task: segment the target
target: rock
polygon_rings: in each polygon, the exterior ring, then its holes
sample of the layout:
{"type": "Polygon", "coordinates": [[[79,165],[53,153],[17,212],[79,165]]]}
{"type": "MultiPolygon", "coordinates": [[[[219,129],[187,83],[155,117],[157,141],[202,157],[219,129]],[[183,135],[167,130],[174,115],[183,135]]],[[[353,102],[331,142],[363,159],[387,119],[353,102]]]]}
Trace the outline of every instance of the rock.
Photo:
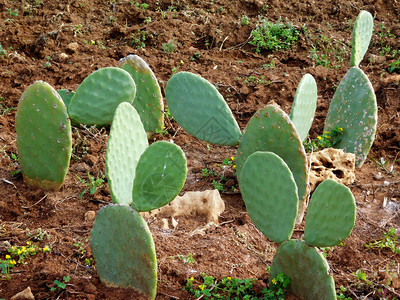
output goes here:
{"type": "Polygon", "coordinates": [[[94,221],[96,216],[96,215],[95,211],[87,211],[85,214],[84,219],[85,217],[85,222],[90,222],[90,223],[94,221]]]}
{"type": "Polygon", "coordinates": [[[77,52],[79,48],[79,44],[75,42],[73,42],[69,43],[66,47],[67,51],[71,53],[73,53],[77,52]]]}
{"type": "Polygon", "coordinates": [[[11,52],[8,56],[10,60],[10,62],[19,62],[21,63],[26,61],[26,59],[23,55],[19,54],[15,51],[13,52],[11,52]]]}
{"type": "Polygon", "coordinates": [[[95,294],[97,290],[96,286],[89,282],[88,282],[83,289],[85,293],[91,294],[95,294]]]}
{"type": "MultiPolygon", "coordinates": [[[[352,153],[346,153],[341,149],[336,149],[328,148],[321,151],[316,152],[312,153],[311,160],[310,183],[311,191],[313,191],[318,184],[327,179],[332,179],[336,181],[345,185],[349,185],[353,183],[355,179],[355,155],[352,153]]],[[[310,161],[310,153],[308,158],[310,161]]]]}
{"type": "Polygon", "coordinates": [[[225,209],[225,204],[220,195],[218,190],[208,190],[200,192],[198,191],[187,192],[182,196],[178,196],[167,205],[147,213],[143,213],[144,217],[173,218],[181,216],[188,216],[197,215],[204,216],[206,220],[206,223],[213,223],[218,224],[218,219],[220,215],[225,209]]]}
{"type": "Polygon", "coordinates": [[[27,287],[27,288],[11,297],[11,299],[9,300],[34,300],[35,298],[31,291],[30,287],[27,287]]]}

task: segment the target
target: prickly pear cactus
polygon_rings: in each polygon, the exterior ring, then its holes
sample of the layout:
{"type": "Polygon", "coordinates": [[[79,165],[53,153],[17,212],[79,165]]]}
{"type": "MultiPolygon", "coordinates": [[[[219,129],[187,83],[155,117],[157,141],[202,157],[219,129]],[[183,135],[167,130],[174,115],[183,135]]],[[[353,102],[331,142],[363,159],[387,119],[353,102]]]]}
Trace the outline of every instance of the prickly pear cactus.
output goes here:
{"type": "Polygon", "coordinates": [[[71,125],[66,108],[61,98],[55,90],[48,84],[42,81],[36,81],[25,90],[18,104],[16,119],[15,124],[17,135],[17,147],[23,176],[25,181],[28,185],[48,190],[58,190],[61,186],[67,173],[72,150],[71,146],[72,144],[71,125]]]}
{"type": "Polygon", "coordinates": [[[236,159],[238,179],[241,180],[241,173],[243,165],[247,158],[253,153],[257,151],[268,151],[276,154],[285,161],[291,171],[296,182],[299,201],[298,216],[297,223],[301,223],[305,208],[305,201],[308,195],[308,171],[306,155],[302,142],[293,124],[288,116],[279,108],[273,105],[268,105],[257,111],[253,117],[249,121],[245,129],[239,145],[236,159]]]}
{"type": "Polygon", "coordinates": [[[297,88],[292,107],[289,117],[293,122],[302,142],[307,136],[312,124],[314,117],[316,109],[317,103],[317,86],[316,82],[314,78],[311,74],[305,74],[302,78],[297,88]]]}
{"type": "Polygon", "coordinates": [[[68,107],[68,112],[72,121],[90,126],[95,125],[106,126],[110,125],[115,111],[118,105],[123,102],[133,103],[136,92],[136,86],[134,81],[128,72],[120,68],[112,67],[106,67],[98,70],[89,75],[78,87],[75,95],[72,99],[68,107]]]}
{"type": "Polygon", "coordinates": [[[165,90],[166,100],[171,113],[181,127],[194,136],[204,141],[215,144],[234,146],[238,143],[241,133],[240,129],[229,108],[222,96],[214,86],[202,77],[188,72],[179,72],[171,77],[166,86],[165,90]]]}
{"type": "Polygon", "coordinates": [[[297,214],[298,202],[297,187],[292,174],[285,162],[278,156],[271,152],[255,152],[249,156],[243,166],[242,173],[239,182],[242,195],[249,215],[256,227],[272,241],[279,243],[289,239],[292,235],[297,214]]]}
{"type": "Polygon", "coordinates": [[[371,83],[362,70],[357,67],[351,67],[340,83],[332,99],[324,125],[324,131],[330,131],[336,127],[343,127],[343,134],[340,142],[335,145],[336,148],[342,149],[346,152],[354,153],[356,156],[356,167],[361,167],[368,154],[375,137],[377,122],[377,106],[376,97],[371,83]]]}
{"type": "Polygon", "coordinates": [[[61,89],[57,90],[57,92],[61,97],[66,107],[68,108],[69,104],[70,103],[72,98],[74,97],[75,93],[74,91],[70,91],[66,89],[61,89]]]}
{"type": "Polygon", "coordinates": [[[329,265],[323,256],[316,248],[306,245],[304,241],[296,240],[289,240],[280,245],[273,259],[271,266],[270,279],[275,278],[277,274],[282,273],[290,277],[291,281],[287,290],[304,300],[317,300],[326,299],[324,300],[336,299],[335,283],[330,271],[329,265]]]}
{"type": "Polygon", "coordinates": [[[160,87],[156,78],[153,72],[145,61],[140,57],[136,55],[130,55],[120,60],[118,66],[128,72],[132,77],[136,84],[136,96],[133,105],[139,114],[147,134],[149,138],[155,133],[157,129],[162,129],[164,125],[164,106],[160,87]]]}
{"type": "Polygon", "coordinates": [[[119,105],[116,109],[109,135],[106,157],[106,172],[113,202],[118,203],[128,204],[132,203],[132,197],[133,181],[135,177],[137,165],[142,154],[148,146],[148,140],[139,115],[131,104],[124,102],[119,105]]]}
{"type": "Polygon", "coordinates": [[[355,21],[353,30],[352,49],[350,63],[351,67],[357,66],[358,67],[368,49],[372,35],[373,31],[373,16],[367,11],[361,11],[355,21]]]}
{"type": "Polygon", "coordinates": [[[356,205],[354,197],[349,189],[345,186],[333,180],[329,179],[322,182],[315,190],[310,201],[308,208],[305,224],[304,234],[305,242],[309,245],[319,247],[329,247],[337,245],[347,238],[350,234],[354,226],[356,217],[356,205]]]}
{"type": "Polygon", "coordinates": [[[155,299],[157,283],[157,265],[155,247],[151,233],[145,221],[140,214],[127,205],[110,204],[100,209],[96,217],[91,233],[91,246],[97,269],[101,280],[106,286],[113,287],[132,288],[142,293],[149,299],[155,299]]]}
{"type": "Polygon", "coordinates": [[[180,147],[172,143],[164,141],[159,141],[148,147],[141,156],[136,169],[136,174],[133,185],[132,197],[133,201],[132,206],[139,211],[149,211],[160,207],[170,202],[176,197],[183,187],[186,178],[187,170],[186,158],[180,147]]]}

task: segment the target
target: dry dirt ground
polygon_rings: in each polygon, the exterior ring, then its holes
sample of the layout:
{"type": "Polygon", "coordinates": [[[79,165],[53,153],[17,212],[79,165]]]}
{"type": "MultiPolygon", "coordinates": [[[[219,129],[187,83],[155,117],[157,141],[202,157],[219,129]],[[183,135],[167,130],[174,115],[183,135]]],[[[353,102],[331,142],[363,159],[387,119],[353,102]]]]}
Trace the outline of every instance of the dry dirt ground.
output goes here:
{"type": "MultiPolygon", "coordinates": [[[[372,82],[377,96],[379,120],[376,138],[367,161],[356,173],[356,181],[350,186],[357,203],[357,220],[353,233],[342,245],[326,251],[338,291],[340,286],[346,288],[345,296],[354,299],[399,299],[400,289],[399,273],[400,257],[389,249],[367,249],[365,245],[381,238],[391,228],[399,229],[400,181],[400,134],[400,89],[399,85],[400,55],[400,3],[396,0],[313,1],[243,0],[170,0],[129,1],[125,0],[78,0],[58,1],[36,0],[0,0],[0,13],[0,259],[4,259],[9,246],[24,246],[29,241],[41,248],[48,246],[52,251],[30,256],[10,270],[8,280],[2,273],[0,283],[0,299],[7,299],[29,286],[37,299],[140,299],[139,295],[129,290],[105,287],[100,283],[88,240],[93,221],[87,218],[87,211],[96,212],[111,200],[106,182],[92,196],[89,192],[78,198],[86,186],[80,179],[88,181],[88,172],[96,178],[104,174],[108,129],[73,129],[73,156],[65,183],[59,192],[46,192],[27,187],[18,173],[16,138],[14,123],[17,104],[24,89],[36,80],[44,80],[57,89],[63,88],[75,90],[85,77],[99,68],[117,65],[118,60],[129,54],[138,54],[150,65],[163,88],[173,72],[188,71],[201,75],[217,87],[226,100],[242,129],[257,109],[274,99],[288,114],[298,82],[305,73],[313,74],[318,84],[318,107],[310,135],[313,139],[321,133],[329,104],[337,85],[349,67],[352,26],[360,10],[368,10],[374,17],[374,32],[369,50],[361,66],[372,82]],[[300,32],[300,38],[291,50],[257,52],[249,42],[259,17],[273,21],[291,22],[300,32]],[[52,291],[55,280],[62,280],[64,275],[71,278],[65,289],[52,291]],[[359,270],[366,275],[367,281],[358,280],[354,274],[359,270]],[[387,163],[383,165],[377,164],[382,159],[387,163]]],[[[257,278],[262,286],[268,279],[267,269],[278,246],[264,237],[251,223],[240,194],[235,187],[237,183],[228,167],[225,176],[234,179],[223,183],[226,210],[219,218],[220,224],[207,227],[203,217],[179,218],[177,228],[163,229],[149,219],[149,225],[155,240],[158,262],[158,299],[193,299],[184,289],[187,278],[192,276],[198,281],[202,272],[215,277],[257,278]]],[[[200,142],[179,128],[174,120],[167,120],[167,133],[154,135],[154,140],[171,139],[183,148],[188,160],[188,176],[183,192],[213,189],[213,180],[220,181],[222,173],[221,161],[236,155],[235,147],[219,147],[200,142]],[[201,174],[205,168],[218,174],[207,178],[201,174]]],[[[301,238],[303,225],[296,227],[294,238],[301,238]]]]}

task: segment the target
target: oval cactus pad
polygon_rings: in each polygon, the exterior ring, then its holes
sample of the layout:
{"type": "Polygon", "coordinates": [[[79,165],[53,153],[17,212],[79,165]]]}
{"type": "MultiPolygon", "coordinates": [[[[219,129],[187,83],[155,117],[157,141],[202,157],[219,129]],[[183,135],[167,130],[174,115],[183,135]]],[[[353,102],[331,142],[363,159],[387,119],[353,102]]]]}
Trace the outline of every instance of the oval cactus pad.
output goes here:
{"type": "Polygon", "coordinates": [[[276,154],[285,161],[292,173],[297,185],[299,200],[303,201],[306,197],[308,193],[307,188],[308,174],[306,154],[304,148],[297,132],[293,124],[287,114],[277,107],[273,105],[267,105],[263,108],[258,110],[249,121],[245,129],[238,148],[237,157],[237,169],[238,177],[240,180],[242,167],[248,156],[257,151],[265,151],[272,152],[276,154]]]}
{"type": "Polygon", "coordinates": [[[24,179],[28,185],[51,190],[58,190],[61,186],[67,173],[71,155],[72,147],[72,141],[71,126],[66,107],[58,93],[48,84],[42,81],[36,81],[25,90],[18,104],[16,119],[15,124],[17,135],[17,145],[20,162],[24,179]]]}
{"type": "Polygon", "coordinates": [[[367,11],[361,11],[357,17],[354,25],[353,32],[352,45],[352,49],[350,63],[351,67],[355,66],[359,66],[364,57],[364,56],[368,49],[373,32],[373,16],[367,11]]]}
{"type": "Polygon", "coordinates": [[[133,181],[135,177],[137,165],[142,154],[148,146],[148,140],[141,120],[137,112],[131,104],[124,102],[119,105],[116,110],[111,127],[107,146],[106,161],[106,173],[111,193],[112,199],[114,203],[129,204],[132,202],[132,197],[133,181]]]}
{"type": "Polygon", "coordinates": [[[344,130],[341,139],[334,147],[342,149],[346,152],[354,153],[356,157],[356,167],[361,167],[368,154],[375,137],[377,122],[377,106],[376,97],[371,83],[362,70],[357,67],[351,67],[341,81],[336,91],[330,104],[324,126],[324,131],[331,131],[336,127],[340,127],[344,130]]]}
{"type": "Polygon", "coordinates": [[[287,290],[301,299],[314,300],[335,300],[336,296],[335,285],[333,277],[329,273],[329,266],[322,254],[318,252],[316,248],[306,245],[304,241],[296,240],[291,240],[283,243],[278,249],[274,257],[271,265],[270,282],[271,287],[272,281],[280,272],[286,275],[290,278],[290,283],[287,290]]]}
{"type": "Polygon", "coordinates": [[[163,115],[164,107],[161,91],[158,81],[153,72],[145,61],[137,55],[130,55],[120,60],[118,66],[128,72],[134,80],[136,84],[136,96],[133,105],[139,114],[147,134],[149,137],[155,133],[157,129],[162,129],[164,125],[164,113],[163,115]]]}
{"type": "Polygon", "coordinates": [[[92,73],[87,77],[83,81],[78,87],[75,95],[72,99],[68,108],[68,112],[72,120],[78,123],[89,125],[100,125],[105,126],[110,125],[115,111],[118,105],[123,102],[133,103],[136,92],[136,86],[134,81],[128,72],[120,68],[112,67],[107,67],[98,70],[92,73]]]}
{"type": "Polygon", "coordinates": [[[241,135],[240,129],[230,109],[221,95],[215,87],[205,79],[200,76],[187,72],[179,72],[171,77],[166,86],[165,90],[166,100],[171,113],[180,126],[189,133],[201,140],[214,144],[234,146],[238,143],[241,135]]]}
{"type": "Polygon", "coordinates": [[[317,93],[317,86],[316,82],[314,78],[311,74],[305,74],[302,78],[297,88],[292,107],[290,114],[290,118],[294,124],[296,129],[298,132],[301,141],[305,140],[311,127],[314,117],[316,109],[318,96],[317,93]]]}
{"type": "Polygon", "coordinates": [[[140,211],[149,211],[160,207],[172,201],[179,193],[183,187],[186,179],[187,169],[187,164],[185,156],[180,147],[172,143],[164,141],[160,141],[154,143],[145,150],[141,157],[137,166],[135,180],[134,178],[132,197],[133,201],[132,206],[140,211]]]}
{"type": "Polygon", "coordinates": [[[278,243],[288,240],[292,236],[298,209],[298,202],[297,187],[292,174],[285,162],[278,156],[271,152],[255,152],[249,156],[244,164],[241,176],[239,182],[242,195],[249,215],[256,227],[266,236],[271,240],[278,243]]]}
{"type": "Polygon", "coordinates": [[[308,211],[306,217],[304,234],[306,243],[312,246],[321,247],[329,247],[337,245],[349,236],[354,226],[356,217],[356,205],[355,200],[349,188],[331,179],[328,179],[319,184],[312,196],[308,207],[308,211]]]}
{"type": "Polygon", "coordinates": [[[96,267],[98,271],[100,279],[106,286],[113,287],[132,288],[142,293],[149,299],[155,299],[157,283],[157,265],[154,241],[146,222],[139,213],[134,210],[129,206],[125,205],[110,204],[100,209],[96,217],[91,233],[91,246],[96,267]]]}

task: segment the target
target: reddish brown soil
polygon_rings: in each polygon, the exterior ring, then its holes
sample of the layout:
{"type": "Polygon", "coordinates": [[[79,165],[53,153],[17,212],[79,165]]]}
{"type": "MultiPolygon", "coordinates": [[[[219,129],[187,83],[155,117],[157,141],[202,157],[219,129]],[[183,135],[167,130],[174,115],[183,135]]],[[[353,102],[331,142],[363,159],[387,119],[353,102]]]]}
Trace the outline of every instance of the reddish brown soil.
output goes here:
{"type": "MultiPolygon", "coordinates": [[[[20,1],[4,0],[0,2],[0,44],[6,52],[0,59],[0,179],[0,260],[5,258],[4,241],[16,246],[25,245],[28,240],[41,247],[47,245],[53,250],[49,253],[38,253],[10,270],[10,280],[0,280],[0,298],[7,299],[29,286],[37,299],[139,299],[139,295],[129,290],[105,287],[99,280],[95,265],[85,266],[85,259],[92,257],[88,241],[92,224],[84,218],[88,211],[96,211],[111,201],[109,190],[105,183],[93,196],[87,193],[81,199],[77,198],[86,186],[76,177],[88,178],[87,173],[97,176],[104,174],[108,130],[74,129],[74,154],[65,183],[59,192],[46,192],[26,187],[20,175],[11,175],[19,166],[11,158],[12,153],[16,154],[15,108],[24,89],[36,80],[44,80],[57,89],[64,88],[75,90],[85,77],[100,67],[116,66],[119,59],[129,54],[138,54],[151,66],[163,88],[174,70],[195,72],[219,87],[242,129],[256,110],[272,100],[289,112],[297,84],[305,73],[311,73],[317,81],[319,96],[317,113],[310,133],[312,137],[321,134],[328,107],[336,87],[349,67],[352,25],[361,8],[374,14],[375,30],[370,47],[361,67],[371,80],[377,95],[379,119],[377,135],[366,163],[356,171],[356,182],[350,186],[358,206],[356,227],[344,244],[328,252],[327,256],[338,289],[341,285],[347,289],[346,296],[355,299],[399,298],[400,289],[399,275],[400,257],[389,250],[367,250],[364,245],[382,237],[389,228],[399,228],[400,176],[399,154],[400,148],[400,98],[399,75],[388,72],[389,64],[396,60],[391,54],[381,54],[386,49],[400,51],[400,6],[397,0],[313,1],[244,0],[182,1],[149,0],[147,10],[134,6],[133,1],[119,0],[20,1]],[[286,18],[302,31],[300,40],[291,51],[266,52],[258,54],[248,42],[260,14],[272,21],[286,18]],[[318,47],[320,55],[327,53],[331,66],[318,66],[310,53],[312,46],[318,47]],[[137,48],[132,42],[132,35],[139,30],[148,32],[144,48],[137,48]],[[72,278],[62,294],[51,290],[54,280],[61,280],[64,275],[72,278]],[[269,84],[248,85],[244,82],[249,76],[264,77],[269,84]],[[372,159],[382,158],[389,162],[388,171],[381,169],[372,159]],[[162,50],[162,45],[169,42],[176,44],[174,52],[169,54],[162,50]],[[362,282],[353,275],[358,270],[364,272],[371,283],[362,282]],[[48,233],[48,239],[28,235],[37,230],[48,233]],[[250,25],[241,25],[240,17],[248,15],[250,25]],[[391,202],[391,210],[383,208],[384,198],[391,202]],[[190,59],[200,52],[199,59],[190,59]]],[[[183,288],[189,276],[199,279],[202,272],[220,279],[225,276],[257,279],[267,282],[266,269],[270,264],[278,245],[269,241],[251,223],[239,193],[222,193],[227,208],[220,218],[220,226],[212,226],[202,231],[195,229],[206,224],[200,218],[179,219],[179,226],[172,230],[162,230],[153,223],[149,224],[155,240],[158,262],[158,299],[192,299],[183,288]],[[184,263],[179,255],[194,257],[194,264],[184,263]]],[[[174,121],[167,123],[169,135],[156,135],[155,140],[171,139],[183,149],[188,159],[188,178],[183,191],[199,191],[213,188],[212,180],[203,178],[200,171],[206,167],[220,172],[219,164],[225,159],[235,155],[235,148],[208,145],[188,135],[174,121]]],[[[297,226],[294,237],[301,238],[303,226],[297,226]]]]}

